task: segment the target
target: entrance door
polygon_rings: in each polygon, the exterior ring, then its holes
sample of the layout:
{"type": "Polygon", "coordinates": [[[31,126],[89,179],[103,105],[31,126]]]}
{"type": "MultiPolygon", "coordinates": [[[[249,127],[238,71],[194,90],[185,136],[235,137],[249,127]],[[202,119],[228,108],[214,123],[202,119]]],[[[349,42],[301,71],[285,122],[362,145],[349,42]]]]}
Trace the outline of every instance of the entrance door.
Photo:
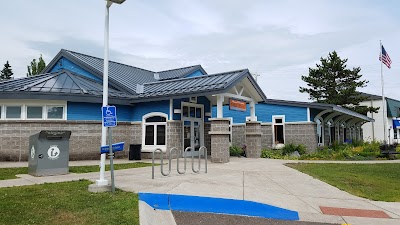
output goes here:
{"type": "Polygon", "coordinates": [[[204,145],[204,128],[203,124],[204,124],[203,120],[204,116],[204,106],[200,104],[184,102],[182,104],[182,110],[183,132],[183,143],[184,149],[191,146],[191,151],[188,151],[186,156],[198,156],[200,147],[204,145]]]}
{"type": "Polygon", "coordinates": [[[186,147],[191,147],[191,149],[187,151],[186,156],[193,156],[191,155],[198,156],[199,154],[199,150],[202,145],[203,141],[203,137],[202,132],[203,128],[202,127],[202,121],[197,119],[188,119],[183,122],[184,126],[183,132],[184,145],[184,149],[188,148],[186,147]]]}

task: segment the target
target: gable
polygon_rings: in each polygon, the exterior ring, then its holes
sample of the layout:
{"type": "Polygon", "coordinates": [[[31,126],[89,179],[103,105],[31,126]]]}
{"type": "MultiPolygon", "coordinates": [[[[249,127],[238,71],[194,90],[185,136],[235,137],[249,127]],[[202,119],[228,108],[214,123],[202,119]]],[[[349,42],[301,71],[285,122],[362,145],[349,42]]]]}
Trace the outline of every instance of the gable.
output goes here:
{"type": "Polygon", "coordinates": [[[51,67],[49,73],[61,71],[63,69],[79,74],[85,77],[100,83],[102,83],[102,79],[101,79],[77,65],[66,58],[65,57],[61,57],[54,65],[52,68],[51,67]]]}

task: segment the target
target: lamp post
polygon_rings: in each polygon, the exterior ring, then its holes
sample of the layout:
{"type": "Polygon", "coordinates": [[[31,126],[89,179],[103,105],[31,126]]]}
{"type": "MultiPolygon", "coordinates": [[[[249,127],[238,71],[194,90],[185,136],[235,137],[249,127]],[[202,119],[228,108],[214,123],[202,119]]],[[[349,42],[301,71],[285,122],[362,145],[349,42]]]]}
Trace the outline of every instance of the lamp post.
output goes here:
{"type": "MultiPolygon", "coordinates": [[[[114,3],[121,4],[126,0],[106,0],[105,18],[104,41],[104,59],[103,82],[103,106],[107,106],[108,104],[108,69],[109,59],[108,61],[109,55],[109,9],[113,2],[114,3]]],[[[99,186],[104,186],[108,185],[108,181],[105,178],[105,165],[106,153],[102,154],[101,153],[100,170],[100,176],[99,180],[96,180],[96,185],[99,186]]],[[[102,123],[101,145],[102,146],[106,145],[106,141],[107,129],[102,123]]]]}

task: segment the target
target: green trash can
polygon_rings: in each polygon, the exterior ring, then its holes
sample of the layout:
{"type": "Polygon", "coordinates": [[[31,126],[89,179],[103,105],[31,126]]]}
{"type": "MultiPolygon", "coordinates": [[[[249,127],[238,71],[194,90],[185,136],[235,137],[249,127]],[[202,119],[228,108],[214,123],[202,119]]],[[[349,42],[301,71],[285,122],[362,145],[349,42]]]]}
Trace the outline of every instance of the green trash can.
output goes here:
{"type": "Polygon", "coordinates": [[[28,168],[29,174],[36,176],[45,176],[67,174],[69,171],[69,140],[71,135],[71,131],[45,130],[30,136],[29,141],[29,161],[28,168]]]}

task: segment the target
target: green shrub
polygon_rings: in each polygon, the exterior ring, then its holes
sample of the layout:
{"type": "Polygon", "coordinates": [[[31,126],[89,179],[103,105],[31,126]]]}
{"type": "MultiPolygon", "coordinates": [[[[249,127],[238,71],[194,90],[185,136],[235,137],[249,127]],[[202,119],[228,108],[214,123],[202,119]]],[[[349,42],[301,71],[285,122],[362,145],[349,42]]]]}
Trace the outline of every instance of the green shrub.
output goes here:
{"type": "Polygon", "coordinates": [[[230,146],[229,151],[230,149],[230,156],[241,156],[243,153],[243,149],[240,147],[235,145],[231,145],[233,146],[230,146]]]}
{"type": "Polygon", "coordinates": [[[352,140],[351,146],[352,145],[354,147],[363,146],[365,144],[363,140],[352,140]]]}
{"type": "Polygon", "coordinates": [[[282,154],[285,155],[289,155],[296,151],[301,155],[305,154],[306,152],[306,147],[303,145],[302,144],[296,145],[292,143],[288,143],[290,144],[286,144],[282,149],[282,154]]]}
{"type": "Polygon", "coordinates": [[[280,150],[282,150],[282,154],[285,155],[290,155],[292,153],[296,151],[296,147],[297,147],[295,144],[291,143],[287,144],[285,144],[285,146],[280,150]]]}
{"type": "Polygon", "coordinates": [[[281,159],[282,157],[282,151],[280,150],[264,149],[263,149],[261,153],[261,158],[266,158],[277,159],[281,159]]]}

